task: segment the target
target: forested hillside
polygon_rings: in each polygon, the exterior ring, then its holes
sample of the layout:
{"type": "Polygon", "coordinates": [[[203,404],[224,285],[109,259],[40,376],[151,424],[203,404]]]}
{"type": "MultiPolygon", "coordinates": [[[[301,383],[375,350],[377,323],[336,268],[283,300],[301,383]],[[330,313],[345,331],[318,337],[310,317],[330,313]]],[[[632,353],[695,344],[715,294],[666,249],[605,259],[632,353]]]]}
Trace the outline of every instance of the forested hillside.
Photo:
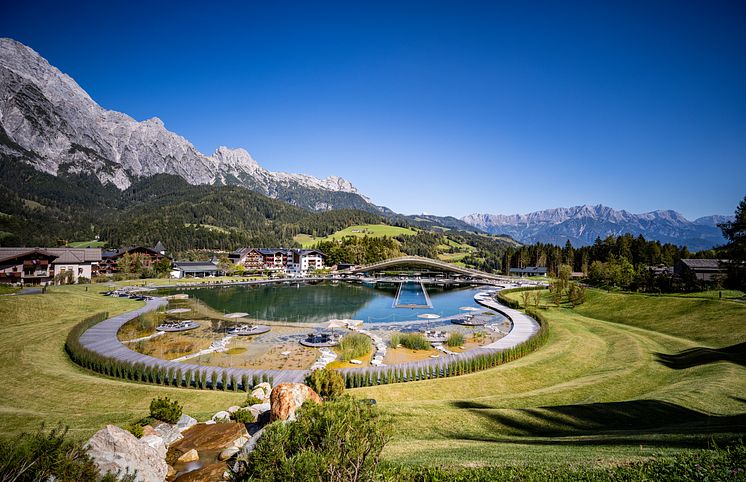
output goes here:
{"type": "Polygon", "coordinates": [[[355,223],[376,223],[384,221],[379,215],[353,210],[311,212],[236,186],[193,186],[177,176],[157,175],[138,181],[124,191],[102,185],[95,177],[81,175],[52,176],[22,164],[0,158],[0,246],[56,246],[67,241],[93,239],[97,235],[112,246],[132,244],[150,244],[161,240],[174,252],[192,249],[233,249],[240,246],[294,246],[293,236],[301,232],[314,232],[325,235],[355,223]]]}

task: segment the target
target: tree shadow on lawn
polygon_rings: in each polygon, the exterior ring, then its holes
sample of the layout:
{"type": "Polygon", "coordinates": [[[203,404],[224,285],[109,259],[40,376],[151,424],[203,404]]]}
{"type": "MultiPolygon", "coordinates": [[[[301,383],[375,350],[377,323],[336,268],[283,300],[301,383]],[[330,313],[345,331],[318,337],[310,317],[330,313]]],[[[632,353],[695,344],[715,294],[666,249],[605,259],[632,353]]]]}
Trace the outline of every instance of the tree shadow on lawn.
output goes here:
{"type": "Polygon", "coordinates": [[[746,343],[742,343],[719,349],[714,349],[702,347],[688,349],[675,354],[671,354],[655,353],[658,362],[669,368],[676,369],[684,369],[716,362],[721,361],[731,362],[742,366],[746,366],[746,343]]]}
{"type": "MultiPolygon", "coordinates": [[[[583,404],[521,409],[498,409],[471,401],[457,401],[450,404],[456,408],[467,410],[485,419],[495,437],[483,437],[482,440],[505,441],[509,436],[532,437],[591,437],[586,440],[541,440],[538,444],[631,444],[640,443],[648,445],[683,446],[701,445],[707,439],[706,434],[746,433],[746,413],[730,416],[714,416],[664,401],[650,400],[635,400],[620,402],[583,404]]],[[[475,439],[474,434],[455,431],[449,435],[455,438],[475,439]]],[[[515,443],[533,443],[527,440],[516,440],[515,443]]]]}

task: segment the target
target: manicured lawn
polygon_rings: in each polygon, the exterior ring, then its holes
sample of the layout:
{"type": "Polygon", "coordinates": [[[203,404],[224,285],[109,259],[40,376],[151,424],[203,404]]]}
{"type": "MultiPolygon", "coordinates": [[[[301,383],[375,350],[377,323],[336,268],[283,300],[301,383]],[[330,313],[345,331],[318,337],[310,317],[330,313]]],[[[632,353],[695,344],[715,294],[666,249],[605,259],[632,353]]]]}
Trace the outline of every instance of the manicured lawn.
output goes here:
{"type": "Polygon", "coordinates": [[[320,241],[327,241],[349,236],[361,237],[365,236],[374,237],[382,237],[384,236],[393,237],[401,235],[415,235],[417,232],[412,229],[380,224],[373,224],[371,225],[359,225],[351,226],[336,232],[329,236],[318,238],[305,234],[300,234],[294,237],[294,240],[299,243],[305,248],[312,246],[320,241]]]}
{"type": "MultiPolygon", "coordinates": [[[[536,352],[500,367],[461,377],[350,390],[354,396],[374,398],[392,418],[395,429],[394,438],[383,454],[392,463],[452,465],[600,465],[623,462],[705,446],[712,437],[722,443],[746,432],[746,366],[737,346],[730,351],[680,352],[704,346],[727,347],[744,341],[746,304],[730,301],[620,294],[589,290],[587,303],[577,308],[548,308],[545,313],[552,323],[548,343],[536,352]],[[717,329],[701,329],[702,320],[715,325],[717,329]]],[[[45,295],[0,297],[0,382],[4,390],[0,402],[0,433],[10,434],[61,421],[71,426],[73,433],[86,437],[108,423],[125,424],[145,415],[152,397],[167,395],[184,403],[186,413],[202,418],[243,400],[242,394],[192,390],[143,385],[99,377],[70,363],[62,348],[68,330],[87,314],[105,310],[115,314],[140,305],[136,301],[98,296],[101,285],[54,287],[45,295]]]]}
{"type": "MultiPolygon", "coordinates": [[[[693,363],[684,363],[689,354],[673,358],[682,362],[674,369],[663,363],[661,357],[701,346],[698,325],[659,324],[655,311],[661,308],[659,298],[588,291],[588,301],[581,309],[551,308],[545,311],[552,324],[549,342],[537,352],[500,367],[461,377],[352,390],[356,395],[372,398],[394,418],[396,436],[384,455],[393,462],[460,465],[589,464],[618,463],[706,444],[712,435],[719,440],[737,438],[732,432],[746,433],[746,370],[742,355],[728,362],[717,358],[697,358],[693,363]],[[612,315],[613,321],[595,318],[585,314],[612,315]],[[630,309],[639,317],[633,321],[623,316],[630,309]]],[[[746,305],[721,301],[728,307],[692,306],[689,299],[665,298],[686,304],[675,312],[694,308],[701,318],[711,310],[726,319],[719,334],[711,333],[708,337],[728,346],[743,340],[746,328],[734,321],[746,317],[746,305]]],[[[688,318],[680,315],[677,320],[682,323],[688,318]]]]}
{"type": "Polygon", "coordinates": [[[113,314],[133,309],[142,303],[133,300],[105,297],[96,293],[103,286],[89,285],[86,292],[86,286],[56,287],[50,288],[47,294],[0,297],[0,384],[2,391],[0,398],[0,435],[36,430],[43,421],[49,427],[60,421],[71,426],[71,432],[81,436],[88,436],[109,423],[123,425],[147,414],[150,400],[155,397],[167,395],[184,403],[186,413],[204,418],[244,399],[246,394],[227,392],[211,392],[143,385],[104,378],[82,369],[70,362],[63,349],[65,338],[70,328],[88,314],[103,311],[113,314]]]}
{"type": "Polygon", "coordinates": [[[0,284],[0,295],[16,293],[16,292],[20,291],[20,288],[13,286],[6,285],[2,284],[0,284]]]}
{"type": "Polygon", "coordinates": [[[83,241],[71,242],[67,244],[67,247],[78,248],[84,248],[88,247],[93,248],[101,248],[106,246],[106,241],[89,240],[91,241],[83,241]]]}
{"type": "Polygon", "coordinates": [[[738,343],[746,342],[746,304],[740,302],[721,300],[707,296],[699,298],[636,294],[608,293],[598,290],[589,290],[587,303],[576,308],[576,312],[590,317],[643,328],[686,338],[708,346],[718,348],[738,343]]]}

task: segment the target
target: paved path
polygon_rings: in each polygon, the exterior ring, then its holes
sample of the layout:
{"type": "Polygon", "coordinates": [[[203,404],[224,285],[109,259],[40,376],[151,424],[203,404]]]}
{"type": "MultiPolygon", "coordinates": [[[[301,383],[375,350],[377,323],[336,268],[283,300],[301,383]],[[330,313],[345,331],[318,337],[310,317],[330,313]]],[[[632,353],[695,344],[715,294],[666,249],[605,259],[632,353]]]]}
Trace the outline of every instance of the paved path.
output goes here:
{"type": "MultiPolygon", "coordinates": [[[[286,382],[302,382],[308,370],[267,370],[228,368],[190,364],[143,355],[130,349],[117,339],[117,334],[122,325],[140,315],[167,305],[167,300],[160,298],[154,298],[138,309],[107,319],[85,331],[80,339],[82,345],[101,355],[132,363],[141,363],[148,366],[173,367],[184,371],[191,370],[206,370],[209,381],[213,372],[217,372],[220,381],[224,372],[240,381],[244,373],[251,380],[255,377],[267,376],[272,378],[274,384],[286,382]]],[[[479,292],[475,297],[476,302],[502,314],[511,320],[512,329],[506,336],[499,340],[479,348],[466,352],[419,361],[390,366],[344,369],[339,371],[345,373],[384,373],[391,368],[405,370],[430,369],[443,366],[452,361],[467,360],[482,355],[506,350],[526,341],[539,330],[539,325],[535,320],[519,311],[506,307],[489,296],[479,292]]]]}
{"type": "Polygon", "coordinates": [[[306,370],[267,370],[228,368],[190,364],[166,360],[138,353],[128,348],[117,339],[117,333],[121,326],[140,315],[156,309],[167,304],[166,299],[156,298],[146,302],[144,307],[107,319],[85,331],[80,340],[83,346],[104,356],[132,363],[140,363],[150,366],[170,367],[179,368],[184,372],[188,370],[206,370],[209,381],[213,372],[218,372],[218,379],[222,380],[222,373],[226,371],[229,377],[234,375],[239,382],[245,373],[251,381],[253,376],[260,378],[264,375],[271,377],[274,384],[286,382],[302,382],[306,374],[306,370]]]}

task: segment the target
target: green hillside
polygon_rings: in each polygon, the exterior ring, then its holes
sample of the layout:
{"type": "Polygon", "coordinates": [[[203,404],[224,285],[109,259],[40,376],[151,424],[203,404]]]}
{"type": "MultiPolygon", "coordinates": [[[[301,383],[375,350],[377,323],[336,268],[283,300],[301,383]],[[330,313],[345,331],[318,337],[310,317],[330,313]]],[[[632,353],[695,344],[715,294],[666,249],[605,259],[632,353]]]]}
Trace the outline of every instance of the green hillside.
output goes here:
{"type": "MultiPolygon", "coordinates": [[[[536,352],[506,365],[467,376],[351,390],[355,396],[373,398],[396,422],[396,434],[384,457],[402,464],[453,465],[601,465],[625,462],[697,446],[706,447],[710,440],[734,440],[746,431],[746,370],[746,304],[727,301],[705,301],[699,304],[679,298],[613,294],[591,289],[586,303],[578,308],[546,308],[545,315],[550,320],[551,334],[547,345],[536,352]],[[702,324],[715,324],[718,334],[702,333],[702,324]],[[634,307],[634,311],[615,311],[622,305],[634,307]]],[[[518,301],[520,296],[516,293],[509,296],[518,301]]]]}
{"type": "Polygon", "coordinates": [[[306,234],[299,234],[294,237],[294,240],[299,243],[305,248],[311,247],[321,241],[327,241],[336,240],[347,236],[360,237],[368,236],[371,237],[384,237],[382,236],[394,237],[402,235],[415,235],[416,231],[412,229],[382,224],[368,224],[364,225],[356,225],[347,227],[327,236],[321,237],[316,237],[306,234]]]}

